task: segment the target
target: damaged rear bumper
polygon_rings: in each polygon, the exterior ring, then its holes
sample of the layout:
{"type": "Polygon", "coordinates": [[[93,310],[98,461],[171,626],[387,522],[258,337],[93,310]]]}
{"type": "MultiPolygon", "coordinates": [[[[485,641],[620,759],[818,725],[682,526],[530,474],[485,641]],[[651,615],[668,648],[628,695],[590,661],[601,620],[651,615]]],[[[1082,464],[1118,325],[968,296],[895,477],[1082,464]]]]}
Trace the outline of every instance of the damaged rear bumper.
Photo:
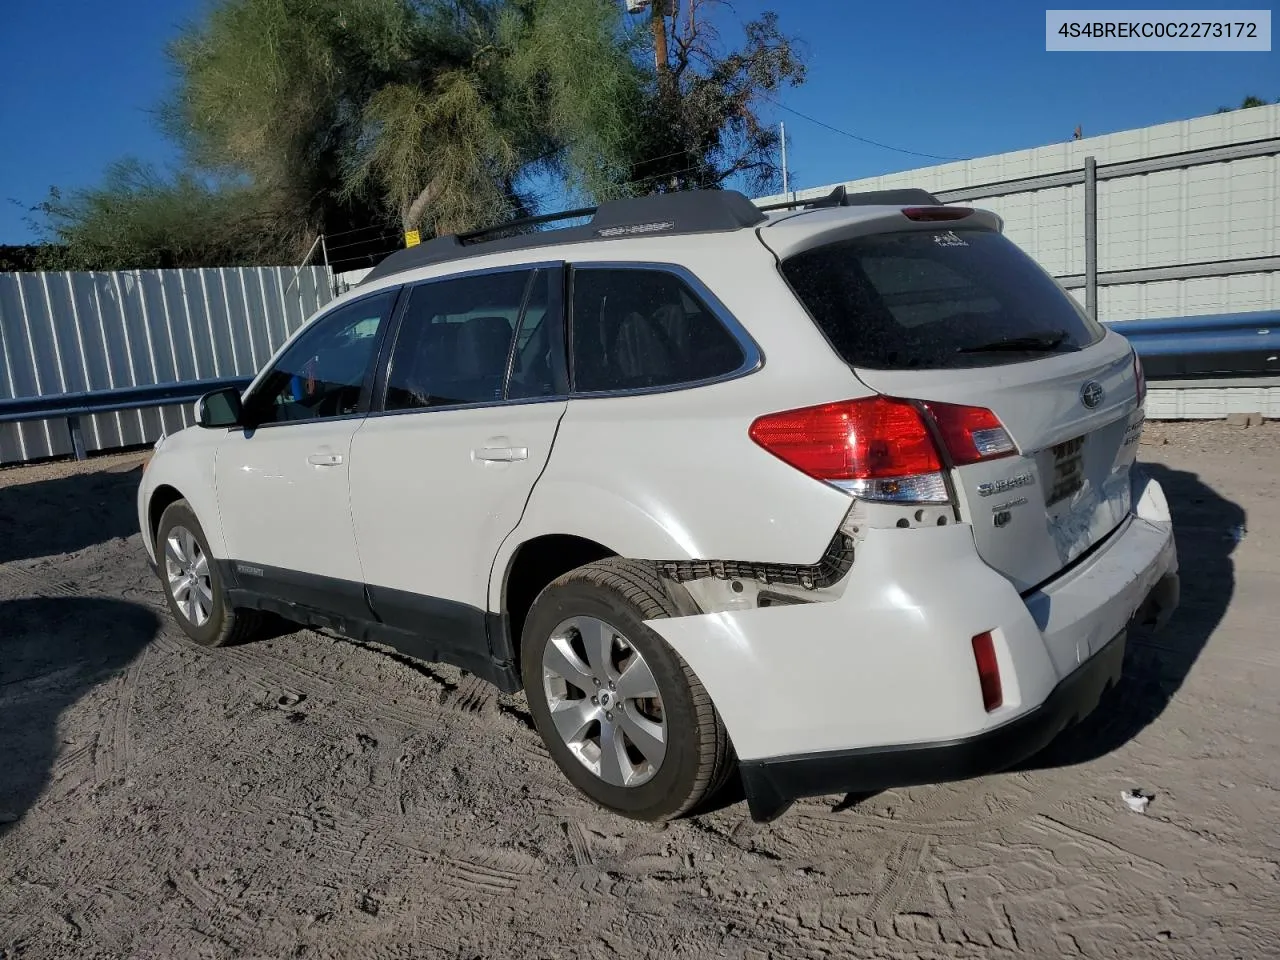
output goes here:
{"type": "MultiPolygon", "coordinates": [[[[1000,726],[960,739],[797,755],[741,762],[740,769],[751,816],[755,821],[769,821],[783,814],[796,798],[844,793],[869,793],[896,787],[961,780],[1009,769],[1039,752],[1065,729],[1091,714],[1107,690],[1121,679],[1127,632],[1123,630],[1087,661],[1058,683],[1045,700],[1037,707],[1000,726]]],[[[1161,579],[1139,615],[1168,616],[1170,596],[1176,606],[1178,576],[1175,572],[1161,579]]]]}
{"type": "Polygon", "coordinates": [[[1126,633],[1132,626],[1163,626],[1179,603],[1178,561],[1171,523],[1159,484],[1143,479],[1135,492],[1135,511],[1096,552],[1054,581],[1025,596],[979,558],[970,531],[961,524],[918,530],[868,531],[840,598],[826,602],[667,618],[647,621],[689,664],[715,702],[739,758],[753,817],[769,819],[798,797],[873,790],[967,778],[1008,768],[1043,748],[1061,729],[1092,712],[1104,690],[1119,679],[1126,633]],[[1002,704],[986,710],[970,639],[986,631],[991,636],[1003,690],[1002,704]]]}

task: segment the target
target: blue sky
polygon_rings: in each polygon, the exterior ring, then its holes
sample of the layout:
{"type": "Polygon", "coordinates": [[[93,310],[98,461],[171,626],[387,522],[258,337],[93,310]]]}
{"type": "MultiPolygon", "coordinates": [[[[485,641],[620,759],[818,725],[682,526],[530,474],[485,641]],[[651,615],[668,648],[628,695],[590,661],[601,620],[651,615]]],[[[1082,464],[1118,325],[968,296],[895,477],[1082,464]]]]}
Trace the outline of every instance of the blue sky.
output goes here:
{"type": "MultiPolygon", "coordinates": [[[[1076,124],[1092,135],[1207,114],[1220,105],[1235,105],[1248,93],[1273,101],[1280,97],[1280,53],[1045,53],[1044,5],[1018,0],[962,3],[944,0],[736,0],[723,12],[726,39],[733,37],[732,18],[749,19],[768,7],[779,11],[784,30],[802,40],[809,67],[808,84],[783,96],[785,105],[844,130],[908,150],[948,157],[979,156],[1069,139],[1076,124]]],[[[153,111],[172,81],[162,48],[185,20],[200,16],[204,0],[76,0],[24,3],[11,0],[0,31],[0,244],[32,240],[25,208],[43,199],[51,185],[69,189],[94,183],[108,162],[128,154],[163,165],[177,161],[175,149],[156,129],[153,111]]],[[[786,112],[770,111],[786,121],[795,188],[923,166],[929,159],[860,144],[786,112]]],[[[1130,4],[1125,7],[1166,8],[1169,4],[1130,4]]]]}

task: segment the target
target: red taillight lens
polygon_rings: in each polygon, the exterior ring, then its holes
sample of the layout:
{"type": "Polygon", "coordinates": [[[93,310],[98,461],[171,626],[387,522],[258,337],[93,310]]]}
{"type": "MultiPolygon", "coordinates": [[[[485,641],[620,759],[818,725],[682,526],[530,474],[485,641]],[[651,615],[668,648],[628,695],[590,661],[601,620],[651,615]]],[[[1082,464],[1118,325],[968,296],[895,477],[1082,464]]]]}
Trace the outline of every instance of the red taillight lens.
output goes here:
{"type": "Polygon", "coordinates": [[[970,215],[974,212],[972,208],[938,206],[934,207],[910,207],[902,209],[903,215],[909,219],[918,222],[941,221],[953,221],[962,219],[970,215]]]}
{"type": "Polygon", "coordinates": [[[1140,358],[1135,349],[1133,355],[1133,360],[1134,372],[1136,380],[1137,398],[1140,407],[1145,401],[1146,389],[1145,375],[1140,358]]]}
{"type": "Polygon", "coordinates": [[[994,413],[986,408],[931,402],[923,404],[934,417],[947,449],[955,465],[960,466],[1010,455],[1016,451],[1010,436],[994,413]]]}
{"type": "Polygon", "coordinates": [[[834,483],[863,499],[905,502],[947,502],[948,495],[943,473],[945,463],[933,435],[929,418],[935,423],[953,464],[963,465],[1014,453],[1014,443],[994,413],[981,408],[877,396],[822,405],[762,416],[753,422],[748,433],[757,444],[787,463],[814,478],[834,483]]]}
{"type": "Polygon", "coordinates": [[[985,632],[972,638],[972,646],[980,682],[984,705],[987,712],[991,712],[1002,705],[1002,685],[991,632],[985,632]]]}
{"type": "Polygon", "coordinates": [[[825,480],[848,480],[889,478],[937,472],[942,468],[940,457],[920,412],[911,402],[879,396],[861,400],[834,403],[762,416],[751,425],[749,435],[761,447],[810,476],[825,480]]]}

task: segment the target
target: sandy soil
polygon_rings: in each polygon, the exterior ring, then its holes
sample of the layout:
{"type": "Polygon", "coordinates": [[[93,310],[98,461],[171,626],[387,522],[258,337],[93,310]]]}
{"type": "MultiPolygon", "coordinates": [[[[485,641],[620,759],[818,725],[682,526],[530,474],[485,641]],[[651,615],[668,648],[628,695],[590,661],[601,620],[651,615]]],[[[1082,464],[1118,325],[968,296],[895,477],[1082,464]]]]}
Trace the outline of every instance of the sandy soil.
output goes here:
{"type": "Polygon", "coordinates": [[[802,802],[771,826],[753,825],[740,802],[661,829],[602,814],[565,784],[532,729],[522,704],[454,671],[400,661],[350,643],[305,631],[226,651],[192,647],[167,620],[158,588],[145,567],[132,513],[140,455],[0,471],[0,958],[87,957],[836,957],[976,957],[1257,958],[1280,956],[1280,540],[1280,428],[1152,424],[1142,449],[1173,500],[1184,575],[1184,609],[1166,634],[1134,637],[1120,695],[1024,770],[959,784],[891,791],[843,809],[839,797],[802,802]],[[1145,816],[1127,810],[1119,794],[1137,786],[1156,795],[1145,816]]]}

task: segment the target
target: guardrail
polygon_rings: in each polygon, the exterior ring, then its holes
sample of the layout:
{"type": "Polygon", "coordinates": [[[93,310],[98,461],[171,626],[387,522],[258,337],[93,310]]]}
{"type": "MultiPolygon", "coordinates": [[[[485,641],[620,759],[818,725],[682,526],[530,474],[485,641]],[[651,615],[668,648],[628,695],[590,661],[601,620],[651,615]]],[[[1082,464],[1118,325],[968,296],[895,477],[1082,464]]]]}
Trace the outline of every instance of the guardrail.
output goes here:
{"type": "MultiPolygon", "coordinates": [[[[1111,322],[1107,325],[1131,340],[1143,362],[1148,380],[1174,382],[1184,379],[1218,378],[1223,384],[1252,382],[1251,378],[1280,376],[1280,311],[1246,313],[1111,322]]],[[[0,399],[0,423],[65,418],[76,459],[87,457],[79,419],[84,416],[193,402],[208,392],[229,387],[246,388],[253,378],[241,377],[160,384],[45,397],[0,399]]]]}
{"type": "Polygon", "coordinates": [[[0,399],[0,423],[65,418],[76,460],[84,460],[86,456],[80,417],[113,412],[194,402],[206,393],[229,387],[236,387],[242,390],[251,382],[252,377],[202,380],[128,387],[89,392],[30,398],[0,399]]]}
{"type": "Polygon", "coordinates": [[[1173,380],[1185,378],[1280,376],[1280,310],[1221,315],[1194,316],[1172,319],[1150,319],[1111,322],[1107,326],[1129,338],[1142,360],[1149,380],[1173,380]]]}

